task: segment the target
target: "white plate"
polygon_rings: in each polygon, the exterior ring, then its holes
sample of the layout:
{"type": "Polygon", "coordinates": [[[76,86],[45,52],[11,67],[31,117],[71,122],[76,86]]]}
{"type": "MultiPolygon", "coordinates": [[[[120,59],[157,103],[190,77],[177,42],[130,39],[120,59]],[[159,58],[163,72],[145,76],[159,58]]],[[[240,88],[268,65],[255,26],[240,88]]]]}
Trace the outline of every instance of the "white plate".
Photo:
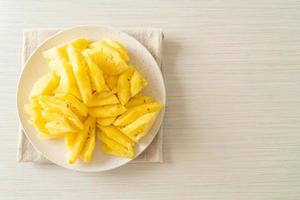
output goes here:
{"type": "MultiPolygon", "coordinates": [[[[29,58],[25,64],[19,81],[17,92],[17,104],[19,117],[27,137],[35,148],[44,156],[49,160],[58,165],[66,168],[79,171],[92,172],[103,171],[115,168],[127,163],[132,160],[107,155],[102,153],[98,141],[91,164],[85,164],[80,161],[73,165],[69,165],[66,161],[67,148],[65,147],[63,139],[55,140],[40,140],[37,136],[37,130],[28,122],[29,117],[24,110],[24,105],[29,102],[29,94],[35,81],[50,70],[47,66],[47,60],[43,58],[42,53],[45,50],[60,44],[79,37],[87,37],[94,41],[107,38],[122,42],[128,49],[131,61],[131,62],[145,77],[148,82],[148,86],[143,90],[143,94],[151,96],[157,101],[165,104],[166,100],[165,86],[161,72],[158,65],[152,56],[143,45],[133,38],[126,34],[112,29],[94,26],[81,26],[62,31],[50,38],[37,48],[29,58]]],[[[151,142],[157,133],[162,122],[164,114],[164,109],[162,109],[154,124],[148,134],[137,145],[136,151],[138,155],[144,151],[151,142]]]]}

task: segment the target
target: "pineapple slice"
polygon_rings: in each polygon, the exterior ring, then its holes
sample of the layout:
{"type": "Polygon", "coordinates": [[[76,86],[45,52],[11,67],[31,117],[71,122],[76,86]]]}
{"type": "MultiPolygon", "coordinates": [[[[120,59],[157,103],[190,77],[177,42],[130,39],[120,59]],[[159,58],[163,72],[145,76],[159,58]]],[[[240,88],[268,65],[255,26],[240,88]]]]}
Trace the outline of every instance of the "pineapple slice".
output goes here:
{"type": "Polygon", "coordinates": [[[159,112],[151,112],[153,113],[148,113],[137,119],[137,120],[123,128],[121,128],[121,131],[131,139],[136,142],[138,142],[141,138],[147,134],[149,130],[152,126],[158,113],[159,112]]]}
{"type": "Polygon", "coordinates": [[[49,134],[53,135],[62,134],[73,132],[77,131],[69,125],[65,120],[60,120],[58,121],[52,121],[45,123],[45,128],[48,130],[49,134]]]}
{"type": "Polygon", "coordinates": [[[114,150],[113,147],[115,147],[118,144],[113,141],[113,140],[109,140],[110,146],[106,144],[107,143],[102,143],[101,145],[101,149],[104,153],[112,155],[121,157],[130,158],[130,159],[134,158],[134,152],[129,151],[125,150],[122,148],[117,148],[119,149],[114,148],[114,150]],[[112,146],[114,146],[111,148],[109,147],[112,146]],[[113,145],[111,144],[112,142],[113,144],[113,145]]]}
{"type": "Polygon", "coordinates": [[[134,151],[133,149],[129,149],[110,138],[104,133],[102,132],[98,132],[97,135],[98,139],[102,142],[101,146],[106,145],[110,151],[104,151],[105,153],[112,154],[108,152],[115,152],[119,155],[121,155],[129,158],[133,158],[134,156],[134,151]]]}
{"type": "Polygon", "coordinates": [[[100,93],[95,93],[92,97],[87,104],[87,105],[91,107],[100,106],[115,104],[118,104],[119,102],[118,98],[113,94],[110,92],[102,92],[100,93]]]}
{"type": "Polygon", "coordinates": [[[115,75],[117,76],[107,76],[105,77],[106,81],[107,84],[112,93],[117,93],[117,87],[119,76],[115,75]]]}
{"type": "Polygon", "coordinates": [[[113,126],[104,126],[99,128],[105,133],[105,135],[120,144],[126,147],[128,149],[133,151],[134,143],[130,138],[123,134],[120,130],[113,126]]]}
{"type": "Polygon", "coordinates": [[[75,142],[77,135],[77,133],[74,133],[70,134],[66,134],[65,137],[65,145],[69,148],[67,149],[71,150],[75,142]]]}
{"type": "Polygon", "coordinates": [[[75,126],[79,129],[83,129],[83,124],[76,114],[69,108],[68,109],[67,105],[61,102],[57,102],[54,97],[40,96],[39,98],[39,102],[43,109],[47,110],[48,112],[61,113],[75,126]]]}
{"type": "Polygon", "coordinates": [[[73,71],[72,67],[70,63],[65,61],[64,59],[60,59],[60,60],[51,61],[49,64],[49,65],[53,65],[51,68],[55,70],[59,75],[61,80],[59,85],[55,92],[58,93],[67,94],[71,94],[75,96],[80,99],[81,99],[80,91],[79,90],[73,71]]]}
{"type": "Polygon", "coordinates": [[[88,65],[89,70],[89,74],[91,81],[92,84],[97,92],[108,91],[108,87],[106,85],[103,73],[101,69],[96,65],[89,54],[84,51],[83,50],[83,54],[85,58],[88,65]]]}
{"type": "Polygon", "coordinates": [[[84,103],[87,103],[88,101],[91,97],[92,93],[92,89],[91,84],[89,78],[88,72],[88,68],[86,63],[82,55],[81,54],[73,45],[69,44],[67,47],[67,51],[70,61],[72,65],[73,70],[76,80],[82,99],[84,103]]]}
{"type": "Polygon", "coordinates": [[[150,103],[154,102],[153,98],[148,96],[136,96],[131,99],[129,101],[125,106],[128,108],[141,105],[144,104],[150,103]]]}
{"type": "Polygon", "coordinates": [[[96,138],[95,133],[96,130],[95,123],[93,123],[90,128],[88,135],[88,137],[81,152],[81,161],[82,159],[85,163],[89,163],[91,160],[95,147],[96,143],[95,138],[96,138]]]}
{"type": "Polygon", "coordinates": [[[116,118],[117,117],[110,117],[106,118],[98,118],[96,119],[97,125],[100,129],[101,126],[109,126],[113,124],[116,118]]]}
{"type": "Polygon", "coordinates": [[[145,104],[129,108],[125,113],[118,117],[114,123],[115,126],[123,126],[127,125],[131,123],[143,115],[147,113],[155,112],[160,110],[162,106],[162,105],[156,102],[151,103],[145,104]]]}
{"type": "Polygon", "coordinates": [[[122,105],[125,105],[128,101],[131,96],[130,85],[130,79],[132,75],[134,70],[133,68],[129,68],[128,70],[122,73],[119,77],[117,85],[117,91],[118,97],[122,105]]]}
{"type": "Polygon", "coordinates": [[[90,41],[86,38],[79,38],[67,43],[65,43],[63,44],[53,48],[49,49],[44,52],[43,53],[44,58],[51,60],[56,60],[63,59],[67,61],[69,58],[67,52],[67,46],[69,43],[73,45],[74,47],[80,51],[84,49],[89,45],[90,41]]]}
{"type": "Polygon", "coordinates": [[[111,40],[107,39],[106,40],[102,40],[97,42],[91,43],[90,46],[92,48],[101,48],[101,46],[105,46],[114,50],[117,51],[124,61],[127,62],[129,61],[129,58],[127,50],[122,44],[116,41],[111,40]]]}
{"type": "Polygon", "coordinates": [[[130,82],[131,92],[131,96],[135,96],[137,94],[148,84],[147,82],[141,74],[136,70],[135,71],[132,76],[130,82]]]}
{"type": "Polygon", "coordinates": [[[57,74],[53,72],[51,72],[51,73],[44,76],[37,81],[34,85],[31,91],[30,97],[33,98],[42,95],[48,95],[52,94],[52,92],[56,89],[59,84],[60,80],[59,76],[57,76],[57,74]]]}
{"type": "Polygon", "coordinates": [[[122,58],[119,54],[119,53],[114,50],[113,49],[106,46],[102,46],[100,47],[96,46],[96,47],[92,49],[88,49],[84,50],[84,54],[87,54],[91,56],[91,57],[97,65],[101,68],[103,72],[109,75],[117,75],[128,69],[128,65],[127,64],[122,58]]]}
{"type": "Polygon", "coordinates": [[[69,164],[74,164],[78,158],[84,146],[85,142],[87,139],[90,128],[94,123],[95,125],[95,119],[91,117],[89,117],[84,123],[84,128],[80,131],[78,132],[75,140],[73,146],[69,152],[67,158],[69,164]]]}
{"type": "Polygon", "coordinates": [[[72,110],[73,111],[78,115],[85,117],[88,115],[88,107],[83,103],[75,97],[71,95],[67,94],[68,95],[56,94],[55,97],[61,102],[65,102],[67,104],[67,108],[69,106],[72,110]]]}
{"type": "Polygon", "coordinates": [[[89,108],[89,114],[94,117],[99,118],[115,117],[125,112],[126,112],[127,109],[123,105],[117,104],[113,105],[109,105],[98,107],[93,107],[89,108]]]}

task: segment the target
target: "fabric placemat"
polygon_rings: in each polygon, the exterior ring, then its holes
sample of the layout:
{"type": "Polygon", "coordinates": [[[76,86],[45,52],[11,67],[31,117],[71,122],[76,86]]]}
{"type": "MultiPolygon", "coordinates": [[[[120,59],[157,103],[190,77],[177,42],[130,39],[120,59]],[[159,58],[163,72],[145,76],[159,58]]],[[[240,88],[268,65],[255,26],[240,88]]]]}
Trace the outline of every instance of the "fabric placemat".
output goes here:
{"type": "MultiPolygon", "coordinates": [[[[136,39],[148,49],[155,59],[163,72],[162,46],[163,38],[164,38],[162,30],[158,28],[120,28],[119,30],[125,32],[136,39]]],[[[24,30],[23,35],[22,63],[22,66],[34,50],[44,41],[48,38],[61,30],[59,29],[27,29],[29,30],[24,30]]],[[[17,158],[19,162],[50,163],[48,164],[52,163],[41,155],[32,145],[27,138],[20,124],[19,133],[19,140],[18,147],[17,158]]],[[[152,142],[146,150],[142,154],[132,161],[132,163],[159,163],[163,162],[163,154],[162,149],[163,141],[163,123],[161,128],[152,142]]]]}

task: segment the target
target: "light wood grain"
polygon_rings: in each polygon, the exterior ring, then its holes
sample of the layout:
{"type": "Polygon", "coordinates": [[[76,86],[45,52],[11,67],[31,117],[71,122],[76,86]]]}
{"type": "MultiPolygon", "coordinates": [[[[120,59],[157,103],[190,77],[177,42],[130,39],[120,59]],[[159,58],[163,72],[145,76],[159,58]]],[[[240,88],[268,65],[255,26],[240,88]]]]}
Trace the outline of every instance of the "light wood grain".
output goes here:
{"type": "Polygon", "coordinates": [[[274,0],[225,0],[149,1],[38,1],[29,0],[25,1],[0,1],[0,94],[0,129],[1,133],[0,152],[0,199],[118,199],[180,199],[231,200],[295,200],[300,198],[300,74],[300,2],[291,0],[284,1],[274,0]],[[166,67],[165,71],[168,96],[168,106],[165,120],[164,143],[164,164],[140,164],[128,165],[112,171],[96,174],[86,174],[76,173],[52,166],[25,164],[17,164],[16,159],[17,133],[18,125],[15,104],[15,91],[21,60],[22,29],[26,28],[43,27],[67,27],[79,24],[96,24],[119,27],[140,26],[150,26],[163,28],[165,35],[164,51],[166,67]]]}

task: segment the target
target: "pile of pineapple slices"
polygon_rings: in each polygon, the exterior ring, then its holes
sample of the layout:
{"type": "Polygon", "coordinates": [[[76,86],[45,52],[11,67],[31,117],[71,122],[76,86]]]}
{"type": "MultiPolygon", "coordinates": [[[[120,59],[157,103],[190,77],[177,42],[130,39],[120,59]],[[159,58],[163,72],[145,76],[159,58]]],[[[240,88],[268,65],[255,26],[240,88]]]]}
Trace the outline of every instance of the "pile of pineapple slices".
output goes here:
{"type": "Polygon", "coordinates": [[[53,139],[64,138],[66,146],[69,150],[67,157],[68,163],[73,164],[80,158],[83,162],[87,163],[91,161],[95,146],[97,137],[101,142],[100,146],[103,152],[107,154],[129,158],[135,157],[135,145],[141,138],[147,134],[163,105],[154,101],[151,97],[141,95],[141,90],[148,84],[142,75],[136,68],[129,64],[130,59],[126,48],[120,42],[109,40],[104,40],[93,42],[85,38],[79,38],[70,42],[59,45],[44,52],[43,55],[49,62],[50,72],[38,80],[33,87],[30,96],[30,103],[25,106],[26,111],[31,117],[30,122],[35,126],[39,133],[40,139],[53,139]]]}

